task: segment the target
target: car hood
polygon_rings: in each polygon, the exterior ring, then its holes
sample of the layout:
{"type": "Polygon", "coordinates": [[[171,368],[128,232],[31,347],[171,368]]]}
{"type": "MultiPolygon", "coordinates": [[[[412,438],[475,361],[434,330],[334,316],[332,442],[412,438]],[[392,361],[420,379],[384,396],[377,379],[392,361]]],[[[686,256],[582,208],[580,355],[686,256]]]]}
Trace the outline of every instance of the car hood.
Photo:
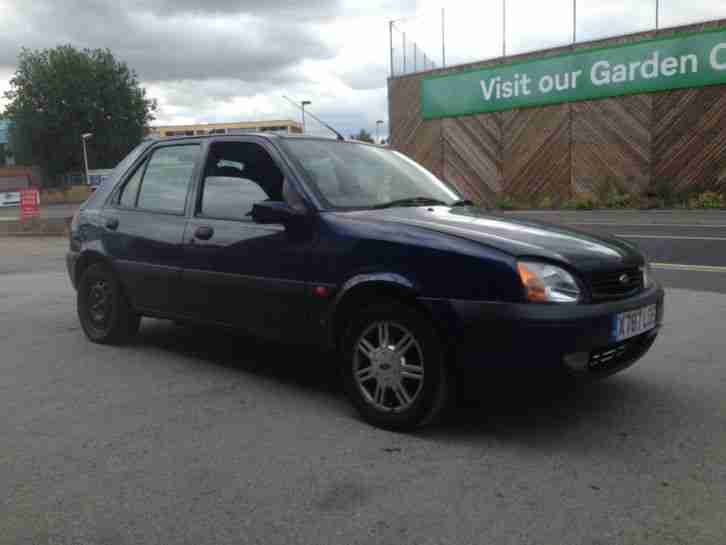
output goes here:
{"type": "Polygon", "coordinates": [[[478,242],[518,257],[529,256],[561,261],[587,269],[592,269],[607,266],[635,265],[644,262],[641,254],[627,242],[613,237],[595,235],[547,223],[521,220],[499,214],[492,214],[475,207],[424,206],[420,207],[400,207],[335,213],[362,221],[385,222],[424,229],[478,242]]]}

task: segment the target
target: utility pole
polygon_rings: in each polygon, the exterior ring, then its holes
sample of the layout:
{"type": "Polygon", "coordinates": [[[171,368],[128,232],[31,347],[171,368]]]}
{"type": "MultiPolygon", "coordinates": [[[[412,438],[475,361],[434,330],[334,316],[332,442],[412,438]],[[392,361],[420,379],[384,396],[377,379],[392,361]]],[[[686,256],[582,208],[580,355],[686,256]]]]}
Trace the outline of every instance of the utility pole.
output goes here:
{"type": "Polygon", "coordinates": [[[577,11],[576,9],[577,5],[577,0],[573,0],[573,42],[572,40],[573,46],[576,42],[576,29],[577,15],[576,17],[577,11]]]}
{"type": "Polygon", "coordinates": [[[379,130],[380,126],[385,122],[382,120],[377,120],[376,123],[376,143],[379,144],[380,144],[380,135],[379,130]]]}
{"type": "Polygon", "coordinates": [[[307,105],[311,105],[311,101],[307,100],[303,100],[302,102],[301,100],[302,120],[302,131],[304,135],[306,131],[305,126],[306,128],[305,117],[305,106],[307,105]]]}

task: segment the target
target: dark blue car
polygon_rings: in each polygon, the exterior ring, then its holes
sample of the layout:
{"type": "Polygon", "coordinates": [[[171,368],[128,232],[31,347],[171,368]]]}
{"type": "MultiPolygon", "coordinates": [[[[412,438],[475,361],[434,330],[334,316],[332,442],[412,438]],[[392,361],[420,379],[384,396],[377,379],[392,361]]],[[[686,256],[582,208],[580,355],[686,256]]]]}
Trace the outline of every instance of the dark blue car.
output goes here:
{"type": "Polygon", "coordinates": [[[606,376],[635,362],[651,347],[663,319],[663,290],[654,282],[642,253],[625,241],[489,214],[463,199],[457,191],[405,156],[378,146],[320,138],[250,135],[169,139],[144,142],[123,161],[76,215],[72,224],[68,268],[77,293],[79,319],[90,341],[120,344],[136,333],[142,316],[235,327],[261,337],[293,343],[311,343],[337,351],[347,393],[366,421],[386,428],[411,429],[429,421],[443,408],[452,378],[467,370],[518,367],[592,377],[606,376]]]}

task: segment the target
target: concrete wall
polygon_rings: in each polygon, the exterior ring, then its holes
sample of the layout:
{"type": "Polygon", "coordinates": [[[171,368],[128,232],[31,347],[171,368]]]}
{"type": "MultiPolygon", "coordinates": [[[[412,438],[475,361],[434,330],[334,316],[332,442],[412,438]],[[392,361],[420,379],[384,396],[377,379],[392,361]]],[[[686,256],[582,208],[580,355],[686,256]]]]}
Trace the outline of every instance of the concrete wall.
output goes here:
{"type": "Polygon", "coordinates": [[[623,191],[640,194],[654,191],[658,180],[666,181],[678,193],[694,187],[726,191],[726,85],[645,94],[424,121],[420,114],[420,90],[422,77],[529,59],[536,59],[590,48],[638,41],[644,38],[665,37],[677,32],[726,27],[726,19],[714,22],[636,34],[459,66],[389,79],[388,90],[391,145],[456,185],[471,199],[492,205],[500,195],[506,195],[532,203],[540,202],[547,197],[557,202],[581,195],[592,194],[605,183],[615,184],[623,191]]]}

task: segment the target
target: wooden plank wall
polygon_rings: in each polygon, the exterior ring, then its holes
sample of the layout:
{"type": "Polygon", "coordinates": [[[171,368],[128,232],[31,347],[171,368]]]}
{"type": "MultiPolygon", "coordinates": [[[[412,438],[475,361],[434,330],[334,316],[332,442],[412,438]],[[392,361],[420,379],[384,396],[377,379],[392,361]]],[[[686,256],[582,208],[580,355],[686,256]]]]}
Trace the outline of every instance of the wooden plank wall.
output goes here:
{"type": "MultiPolygon", "coordinates": [[[[420,116],[421,74],[389,79],[389,109],[392,146],[420,162],[458,187],[469,198],[491,206],[501,194],[536,204],[547,198],[557,202],[579,195],[592,194],[603,184],[614,185],[627,192],[640,193],[652,191],[659,180],[669,183],[677,193],[691,189],[726,191],[726,85],[629,96],[444,119],[424,122],[420,116]]],[[[654,34],[644,33],[585,45],[578,45],[578,49],[634,41],[654,34]]],[[[726,25],[726,20],[659,32],[660,37],[678,31],[691,31],[726,25]]],[[[526,56],[534,58],[560,53],[564,50],[552,50],[526,56]]],[[[482,63],[477,66],[498,65],[499,61],[482,63]]],[[[471,66],[446,69],[451,73],[471,66]]]]}

